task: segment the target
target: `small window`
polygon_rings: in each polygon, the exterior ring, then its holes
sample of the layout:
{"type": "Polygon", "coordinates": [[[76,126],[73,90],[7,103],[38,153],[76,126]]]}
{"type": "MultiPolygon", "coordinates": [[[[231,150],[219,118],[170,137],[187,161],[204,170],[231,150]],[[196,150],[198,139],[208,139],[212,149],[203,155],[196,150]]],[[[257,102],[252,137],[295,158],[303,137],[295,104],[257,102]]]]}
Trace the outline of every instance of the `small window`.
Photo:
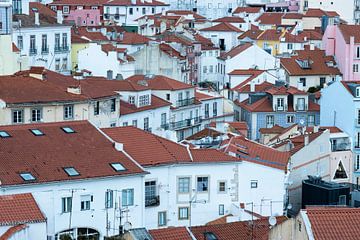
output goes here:
{"type": "Polygon", "coordinates": [[[75,132],[72,128],[68,127],[62,127],[62,130],[66,133],[70,134],[71,133],[75,133],[75,132]]]}
{"type": "Polygon", "coordinates": [[[65,169],[64,167],[64,171],[70,176],[77,176],[81,175],[79,173],[75,168],[71,167],[66,167],[65,169]]]}
{"type": "Polygon", "coordinates": [[[3,138],[7,138],[12,136],[7,132],[5,131],[0,131],[0,137],[3,138]]]}
{"type": "Polygon", "coordinates": [[[72,206],[72,197],[63,197],[62,200],[62,213],[66,213],[71,212],[72,206]]]}
{"type": "Polygon", "coordinates": [[[197,177],[197,191],[200,192],[204,192],[208,191],[208,177],[197,177]]]}
{"type": "Polygon", "coordinates": [[[120,163],[111,163],[112,168],[116,171],[118,172],[119,171],[123,171],[127,169],[120,163]]]}
{"type": "Polygon", "coordinates": [[[92,197],[91,195],[82,195],[84,196],[80,196],[81,202],[81,211],[83,211],[90,210],[91,206],[89,205],[91,205],[92,197]]]}
{"type": "Polygon", "coordinates": [[[110,108],[111,112],[115,112],[116,110],[116,99],[115,98],[110,100],[111,101],[110,108]]]}
{"type": "Polygon", "coordinates": [[[167,220],[166,211],[162,211],[164,212],[158,212],[158,226],[166,226],[167,224],[167,220]]]}
{"type": "Polygon", "coordinates": [[[219,193],[223,193],[226,192],[226,182],[224,181],[219,181],[218,184],[218,191],[219,193]]]}
{"type": "Polygon", "coordinates": [[[126,207],[127,206],[133,206],[134,204],[134,189],[126,189],[122,190],[122,206],[126,207]]]}
{"type": "Polygon", "coordinates": [[[20,173],[21,178],[25,181],[33,181],[37,179],[30,173],[20,173]]]}
{"type": "Polygon", "coordinates": [[[178,219],[181,220],[185,220],[189,219],[189,208],[187,207],[179,207],[178,215],[178,219]]]}
{"type": "Polygon", "coordinates": [[[113,190],[108,189],[105,193],[105,208],[113,208],[113,190]]]}
{"type": "Polygon", "coordinates": [[[360,97],[360,87],[357,87],[356,90],[356,97],[360,97]]]}
{"type": "Polygon", "coordinates": [[[251,188],[257,188],[258,186],[258,181],[256,180],[251,180],[251,188]]]}
{"type": "Polygon", "coordinates": [[[295,116],[293,115],[288,115],[287,118],[287,123],[294,123],[295,121],[295,116]]]}
{"type": "Polygon", "coordinates": [[[37,129],[30,129],[31,132],[36,136],[43,136],[44,134],[41,130],[37,129]]]}
{"type": "Polygon", "coordinates": [[[224,215],[225,212],[224,208],[224,204],[220,204],[219,207],[219,215],[224,215]]]}

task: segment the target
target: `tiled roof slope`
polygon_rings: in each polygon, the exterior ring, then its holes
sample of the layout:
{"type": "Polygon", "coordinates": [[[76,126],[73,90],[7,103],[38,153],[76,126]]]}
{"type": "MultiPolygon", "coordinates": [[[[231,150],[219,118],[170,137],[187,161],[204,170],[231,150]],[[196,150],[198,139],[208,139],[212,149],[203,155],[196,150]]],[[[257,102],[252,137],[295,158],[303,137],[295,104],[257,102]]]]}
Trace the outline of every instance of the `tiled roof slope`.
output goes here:
{"type": "Polygon", "coordinates": [[[228,52],[221,54],[220,58],[225,60],[226,59],[229,57],[230,58],[232,58],[243,52],[254,45],[250,44],[252,43],[245,43],[237,46],[228,51],[228,52]]]}
{"type": "Polygon", "coordinates": [[[180,240],[192,240],[192,238],[189,233],[186,227],[167,227],[169,228],[165,228],[159,229],[149,230],[150,235],[152,236],[154,240],[169,240],[173,239],[180,240]]]}
{"type": "Polygon", "coordinates": [[[135,84],[139,84],[140,82],[144,81],[144,85],[145,83],[149,89],[156,90],[175,90],[188,89],[193,88],[193,86],[167,77],[166,76],[158,75],[153,76],[149,78],[148,78],[144,75],[134,75],[126,79],[135,84]]]}
{"type": "Polygon", "coordinates": [[[179,144],[134,127],[130,126],[129,127],[107,128],[102,130],[111,138],[117,142],[123,143],[125,151],[131,155],[137,162],[143,166],[150,166],[167,164],[186,163],[217,162],[240,161],[239,159],[230,156],[214,149],[194,149],[188,150],[186,146],[179,144]],[[141,152],[139,149],[140,146],[141,152]]]}
{"type": "Polygon", "coordinates": [[[121,101],[120,106],[120,113],[121,115],[125,115],[135,113],[149,110],[164,107],[169,106],[172,104],[154,95],[152,95],[151,98],[151,105],[141,107],[137,107],[133,104],[123,101],[121,101]]]}
{"type": "Polygon", "coordinates": [[[138,174],[145,173],[141,169],[122,152],[117,151],[114,147],[112,142],[107,139],[104,135],[87,121],[78,121],[74,122],[49,123],[35,124],[28,124],[13,126],[0,126],[0,131],[7,131],[12,137],[0,138],[0,180],[3,185],[12,185],[34,183],[41,183],[72,180],[123,175],[138,174]],[[80,174],[76,176],[69,176],[64,170],[65,167],[74,167],[80,174]],[[35,180],[29,181],[24,181],[18,173],[31,173],[35,178],[35,180]],[[126,170],[117,172],[109,164],[119,162],[124,166],[126,170]],[[28,129],[39,129],[44,135],[40,136],[36,136],[28,129]],[[61,127],[71,127],[76,133],[65,133],[61,127]]]}
{"type": "Polygon", "coordinates": [[[210,27],[201,29],[200,31],[211,31],[228,32],[234,32],[241,33],[242,31],[238,28],[227,22],[222,22],[218,24],[210,27]]]}
{"type": "Polygon", "coordinates": [[[44,222],[46,221],[45,217],[42,213],[31,193],[25,193],[23,194],[4,195],[0,196],[0,226],[7,225],[15,225],[27,223],[33,223],[44,222]]]}
{"type": "Polygon", "coordinates": [[[311,207],[306,209],[307,215],[310,221],[313,234],[316,240],[340,240],[338,239],[346,240],[359,239],[360,233],[359,223],[360,221],[360,208],[322,207],[311,207]]]}
{"type": "Polygon", "coordinates": [[[347,44],[351,43],[350,42],[350,37],[353,36],[354,38],[355,43],[360,43],[360,25],[340,25],[338,26],[347,44]]]}

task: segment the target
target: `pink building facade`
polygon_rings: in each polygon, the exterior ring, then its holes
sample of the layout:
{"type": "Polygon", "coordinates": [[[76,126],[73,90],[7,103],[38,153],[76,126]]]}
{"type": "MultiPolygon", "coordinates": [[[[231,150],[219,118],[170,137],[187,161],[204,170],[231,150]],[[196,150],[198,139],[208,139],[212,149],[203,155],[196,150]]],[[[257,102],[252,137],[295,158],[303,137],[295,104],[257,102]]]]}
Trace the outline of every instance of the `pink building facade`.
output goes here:
{"type": "Polygon", "coordinates": [[[77,9],[73,10],[70,10],[70,12],[68,16],[67,14],[66,20],[70,21],[74,21],[75,25],[78,26],[99,26],[101,22],[101,14],[99,9],[77,9]]]}
{"type": "Polygon", "coordinates": [[[300,0],[288,0],[289,6],[288,10],[291,12],[298,12],[299,10],[300,0]]]}
{"type": "Polygon", "coordinates": [[[342,74],[342,79],[346,81],[360,80],[360,39],[355,37],[360,30],[360,26],[350,25],[338,25],[336,26],[328,26],[324,34],[322,42],[322,47],[325,51],[327,55],[333,55],[342,74]]]}

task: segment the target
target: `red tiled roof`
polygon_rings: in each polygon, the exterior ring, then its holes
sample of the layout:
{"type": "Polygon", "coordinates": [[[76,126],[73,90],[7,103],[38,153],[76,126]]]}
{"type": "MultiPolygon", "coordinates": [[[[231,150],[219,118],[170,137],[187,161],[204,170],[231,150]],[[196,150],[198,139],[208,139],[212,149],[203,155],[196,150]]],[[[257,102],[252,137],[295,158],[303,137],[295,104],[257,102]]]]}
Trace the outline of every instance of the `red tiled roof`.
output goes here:
{"type": "MultiPolygon", "coordinates": [[[[268,89],[274,86],[273,84],[265,81],[266,82],[264,82],[260,84],[256,84],[255,87],[255,91],[253,92],[264,92],[268,89]]],[[[239,87],[234,87],[236,88],[232,89],[238,92],[251,92],[250,86],[251,85],[247,84],[243,86],[238,88],[239,87]]]]}
{"type": "Polygon", "coordinates": [[[223,98],[223,96],[215,96],[201,92],[197,91],[195,91],[195,98],[200,101],[212,100],[213,99],[223,98]]]}
{"type": "Polygon", "coordinates": [[[143,166],[149,166],[167,164],[185,163],[218,162],[238,161],[240,159],[234,158],[214,149],[192,149],[188,150],[185,146],[179,144],[134,127],[120,127],[118,128],[108,128],[103,130],[107,135],[116,141],[124,144],[125,151],[131,155],[137,162],[143,166]],[[139,151],[138,145],[141,146],[142,151],[139,151]],[[189,153],[190,150],[191,156],[189,153]]]}
{"type": "Polygon", "coordinates": [[[184,83],[168,77],[160,75],[154,75],[153,77],[149,78],[148,78],[144,75],[134,75],[126,79],[135,84],[141,85],[142,83],[140,82],[145,82],[142,84],[146,84],[149,89],[156,90],[177,90],[194,88],[192,85],[184,83]]]}
{"type": "Polygon", "coordinates": [[[328,129],[330,132],[331,133],[339,133],[343,132],[341,129],[335,126],[322,126],[318,129],[320,130],[324,130],[328,129]]]}
{"type": "Polygon", "coordinates": [[[280,169],[286,171],[290,155],[288,152],[282,152],[250,140],[249,140],[242,136],[237,136],[230,139],[226,141],[223,145],[225,145],[224,151],[227,153],[231,152],[237,154],[240,158],[242,160],[274,168],[280,169]]]}
{"type": "Polygon", "coordinates": [[[271,128],[260,128],[259,131],[260,133],[265,134],[277,134],[282,133],[285,128],[282,127],[276,124],[271,128]]]}
{"type": "Polygon", "coordinates": [[[240,33],[243,31],[238,28],[227,22],[222,22],[218,24],[211,27],[200,29],[200,31],[212,31],[229,32],[235,32],[240,33]]]}
{"type": "Polygon", "coordinates": [[[350,37],[353,36],[354,38],[354,42],[358,44],[360,43],[360,25],[339,25],[338,27],[341,32],[346,43],[349,44],[350,42],[350,37]]]}
{"type": "Polygon", "coordinates": [[[262,8],[260,7],[238,7],[234,10],[233,14],[246,13],[258,13],[260,12],[262,8]]]}
{"type": "Polygon", "coordinates": [[[92,125],[85,121],[75,121],[73,122],[45,123],[39,124],[28,124],[12,126],[0,126],[0,130],[8,132],[12,137],[6,138],[0,138],[0,179],[3,185],[9,185],[41,183],[73,180],[112,176],[136,174],[143,174],[144,172],[122,152],[117,151],[109,140],[92,125]],[[80,175],[71,177],[62,169],[65,167],[73,167],[78,171],[80,175]],[[127,170],[116,172],[110,165],[110,163],[120,162],[127,170]],[[36,180],[27,182],[22,179],[18,173],[31,173],[36,180]],[[38,129],[45,134],[41,136],[36,136],[28,129],[38,129]],[[71,127],[76,133],[67,134],[60,127],[71,127]]]}
{"type": "Polygon", "coordinates": [[[158,108],[169,106],[172,104],[154,95],[152,95],[151,98],[151,105],[141,107],[137,107],[134,105],[124,101],[121,101],[120,106],[120,115],[125,115],[140,112],[158,108]]]}
{"type": "Polygon", "coordinates": [[[325,51],[317,49],[313,50],[306,49],[304,50],[300,50],[296,51],[297,54],[289,58],[281,58],[280,61],[281,65],[290,76],[314,75],[341,75],[340,70],[336,67],[327,66],[327,62],[331,62],[336,65],[335,59],[331,56],[326,56],[325,51]],[[310,68],[305,69],[301,67],[297,61],[306,60],[310,61],[310,68]]]}
{"type": "Polygon", "coordinates": [[[4,195],[0,196],[0,225],[15,225],[27,223],[31,223],[44,222],[46,221],[45,217],[42,213],[31,193],[23,193],[25,194],[4,195]]]}
{"type": "Polygon", "coordinates": [[[318,9],[313,8],[309,8],[306,12],[303,17],[312,17],[321,18],[322,16],[335,17],[340,15],[335,12],[336,11],[325,11],[321,9],[317,8],[318,9]]]}
{"type": "Polygon", "coordinates": [[[29,9],[30,9],[29,13],[30,15],[34,15],[34,11],[31,10],[36,8],[40,15],[45,15],[56,18],[57,14],[57,13],[47,6],[46,5],[39,2],[29,2],[29,9]]]}
{"type": "Polygon", "coordinates": [[[306,213],[310,221],[312,232],[316,240],[324,240],[353,239],[358,239],[360,234],[360,228],[357,226],[360,221],[360,208],[324,207],[311,207],[306,209],[306,213]]]}
{"type": "Polygon", "coordinates": [[[238,37],[238,39],[242,39],[249,38],[253,40],[255,40],[264,32],[261,30],[249,30],[245,32],[238,37]]]}
{"type": "Polygon", "coordinates": [[[246,85],[252,80],[259,76],[260,75],[265,72],[264,70],[250,69],[242,70],[244,69],[236,69],[229,73],[228,75],[235,75],[248,76],[248,78],[244,80],[239,84],[230,90],[237,91],[241,89],[246,85]]]}
{"type": "Polygon", "coordinates": [[[200,15],[195,12],[188,10],[170,10],[166,12],[167,15],[172,14],[181,16],[192,15],[193,15],[194,19],[198,20],[201,19],[206,20],[206,17],[200,15]]]}
{"type": "Polygon", "coordinates": [[[211,136],[209,137],[215,138],[224,134],[216,130],[209,128],[204,128],[204,129],[186,138],[186,140],[198,140],[203,138],[206,137],[211,136]]]}
{"type": "Polygon", "coordinates": [[[285,33],[285,35],[281,38],[284,38],[284,42],[289,43],[303,43],[304,41],[305,40],[298,35],[294,35],[289,33],[285,33]]]}
{"type": "Polygon", "coordinates": [[[26,224],[19,224],[21,225],[17,225],[10,227],[4,234],[0,236],[0,240],[7,240],[12,239],[11,237],[16,233],[28,227],[27,226],[26,224]]]}
{"type": "Polygon", "coordinates": [[[228,51],[228,52],[221,54],[220,58],[225,60],[229,57],[230,58],[232,58],[243,52],[249,48],[253,46],[253,44],[249,43],[245,43],[237,46],[228,51]]]}
{"type": "Polygon", "coordinates": [[[145,44],[149,42],[150,40],[150,39],[144,36],[137,33],[129,32],[122,32],[122,39],[116,39],[116,41],[118,44],[131,45],[145,44]]]}
{"type": "Polygon", "coordinates": [[[245,23],[244,19],[239,17],[227,16],[228,17],[224,17],[213,20],[213,22],[220,22],[235,23],[245,23]]]}
{"type": "Polygon", "coordinates": [[[50,7],[52,5],[65,5],[88,6],[100,6],[107,2],[109,0],[85,0],[87,1],[81,0],[57,0],[50,3],[49,2],[50,7]]]}
{"type": "Polygon", "coordinates": [[[283,17],[284,13],[265,12],[258,18],[255,21],[259,23],[259,24],[266,25],[281,25],[282,15],[283,17]]]}
{"type": "MultiPolygon", "coordinates": [[[[294,137],[288,140],[293,144],[294,148],[291,149],[290,152],[293,155],[302,149],[305,145],[305,135],[301,135],[294,137]]],[[[313,141],[323,133],[322,131],[319,131],[315,133],[306,134],[309,138],[309,143],[311,143],[313,141]]]]}
{"type": "Polygon", "coordinates": [[[12,51],[15,52],[20,52],[20,49],[14,44],[16,43],[12,43],[12,51]]]}
{"type": "MultiPolygon", "coordinates": [[[[72,39],[73,39],[73,35],[78,37],[79,38],[85,39],[91,41],[109,41],[101,32],[97,31],[88,31],[87,27],[73,27],[71,30],[72,39]]],[[[74,40],[76,40],[76,37],[74,37],[74,40]]]]}
{"type": "Polygon", "coordinates": [[[321,33],[315,30],[304,30],[301,32],[297,34],[299,35],[297,35],[299,38],[304,40],[305,42],[305,37],[307,41],[312,40],[317,40],[321,41],[323,36],[321,33]]]}
{"type": "Polygon", "coordinates": [[[144,0],[145,1],[140,0],[136,0],[136,2],[134,5],[131,0],[110,0],[105,3],[102,5],[120,6],[166,6],[170,5],[163,2],[155,0],[148,1],[144,0]]]}
{"type": "Polygon", "coordinates": [[[282,17],[284,19],[302,19],[303,15],[304,14],[292,12],[287,12],[289,13],[285,13],[282,17]]]}
{"type": "Polygon", "coordinates": [[[257,40],[272,41],[279,41],[283,34],[284,33],[280,31],[275,29],[268,29],[263,32],[263,33],[258,36],[257,40]]]}
{"type": "Polygon", "coordinates": [[[247,130],[248,128],[248,126],[246,122],[227,122],[229,125],[230,126],[236,130],[240,131],[243,130],[247,130]]]}
{"type": "Polygon", "coordinates": [[[149,230],[150,235],[152,236],[154,240],[168,240],[172,239],[181,240],[192,240],[192,238],[187,229],[185,228],[187,227],[170,227],[166,228],[149,230]]]}
{"type": "Polygon", "coordinates": [[[171,57],[173,57],[177,58],[181,60],[185,60],[186,58],[186,57],[181,55],[180,52],[179,52],[169,45],[164,43],[161,43],[159,47],[161,51],[167,54],[171,57]]]}

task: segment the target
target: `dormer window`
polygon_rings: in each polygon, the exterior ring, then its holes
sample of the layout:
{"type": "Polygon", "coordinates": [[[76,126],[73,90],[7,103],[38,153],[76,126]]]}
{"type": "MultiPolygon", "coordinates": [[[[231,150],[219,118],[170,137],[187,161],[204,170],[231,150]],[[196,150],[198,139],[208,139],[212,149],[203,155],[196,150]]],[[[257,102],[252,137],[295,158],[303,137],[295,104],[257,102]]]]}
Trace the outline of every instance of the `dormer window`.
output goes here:
{"type": "Polygon", "coordinates": [[[129,96],[129,101],[128,99],[129,104],[135,105],[133,104],[135,104],[135,96],[129,96]]]}
{"type": "Polygon", "coordinates": [[[296,61],[301,68],[304,69],[311,69],[311,63],[310,59],[301,59],[303,60],[297,59],[296,61]]]}
{"type": "Polygon", "coordinates": [[[357,87],[356,90],[356,97],[360,97],[360,87],[357,87]]]}
{"type": "Polygon", "coordinates": [[[145,106],[149,105],[150,101],[149,99],[149,95],[143,95],[139,97],[139,104],[140,108],[141,106],[145,106]]]}

